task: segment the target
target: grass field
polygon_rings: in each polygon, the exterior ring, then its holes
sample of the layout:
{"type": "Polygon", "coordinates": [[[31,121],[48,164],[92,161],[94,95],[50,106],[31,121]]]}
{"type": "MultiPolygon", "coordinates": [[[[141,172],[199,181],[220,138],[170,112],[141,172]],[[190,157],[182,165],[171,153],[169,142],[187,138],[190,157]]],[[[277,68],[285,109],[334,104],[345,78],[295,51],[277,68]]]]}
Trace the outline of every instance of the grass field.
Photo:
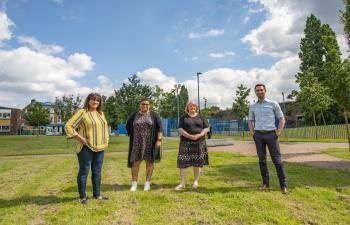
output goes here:
{"type": "MultiPolygon", "coordinates": [[[[286,172],[288,176],[290,193],[286,197],[279,192],[275,171],[271,167],[271,191],[261,192],[256,190],[260,179],[258,165],[255,157],[247,157],[226,153],[210,153],[210,166],[206,167],[200,181],[200,187],[196,192],[188,187],[185,191],[177,192],[173,190],[178,182],[178,171],[176,167],[176,152],[166,152],[165,157],[162,162],[156,165],[151,192],[142,192],[142,185],[136,193],[128,192],[130,181],[129,170],[126,166],[126,153],[114,153],[106,154],[105,163],[103,169],[103,183],[102,188],[111,199],[107,201],[89,201],[88,205],[82,205],[77,202],[76,180],[77,168],[77,160],[73,155],[0,157],[0,224],[350,224],[350,173],[334,170],[321,169],[289,163],[285,164],[286,172]]],[[[193,175],[189,170],[188,184],[190,188],[193,175]]],[[[142,166],[140,184],[144,183],[144,169],[142,166]]],[[[91,184],[89,179],[88,194],[91,197],[91,184]]]]}
{"type": "MultiPolygon", "coordinates": [[[[77,200],[76,178],[78,167],[76,157],[73,153],[74,142],[69,142],[69,148],[67,148],[65,137],[40,137],[39,141],[34,137],[0,136],[0,224],[141,224],[332,224],[350,224],[350,172],[312,167],[294,163],[284,163],[288,180],[290,193],[286,196],[280,193],[275,170],[270,161],[271,191],[257,192],[257,187],[260,183],[260,173],[256,157],[250,157],[227,153],[209,152],[210,165],[204,169],[198,190],[191,190],[192,173],[190,169],[186,191],[177,192],[172,189],[178,184],[179,171],[176,167],[176,152],[166,152],[161,162],[156,164],[150,193],[142,191],[145,176],[144,163],[141,168],[139,190],[134,193],[130,192],[130,171],[126,166],[127,156],[126,151],[128,144],[127,137],[112,137],[110,147],[106,155],[103,170],[102,189],[111,199],[107,201],[98,201],[90,200],[87,205],[81,205],[77,200]]],[[[177,149],[178,139],[167,139],[165,143],[166,148],[177,149]]],[[[88,195],[91,196],[91,182],[89,178],[88,183],[88,195]]],[[[333,152],[340,152],[336,148],[333,152]]]]}
{"type": "Polygon", "coordinates": [[[320,152],[331,155],[335,157],[345,159],[350,160],[350,154],[349,149],[339,148],[331,148],[323,150],[320,152]]]}
{"type": "MultiPolygon", "coordinates": [[[[39,136],[38,141],[36,136],[0,136],[0,156],[19,155],[28,155],[51,154],[64,154],[75,153],[74,148],[76,144],[76,140],[74,139],[67,140],[65,136],[39,136]]],[[[109,146],[107,150],[109,152],[113,152],[128,151],[128,146],[129,138],[125,136],[111,136],[109,146]]],[[[178,146],[178,140],[174,139],[167,139],[165,138],[163,142],[164,149],[176,149],[178,146]]]]}

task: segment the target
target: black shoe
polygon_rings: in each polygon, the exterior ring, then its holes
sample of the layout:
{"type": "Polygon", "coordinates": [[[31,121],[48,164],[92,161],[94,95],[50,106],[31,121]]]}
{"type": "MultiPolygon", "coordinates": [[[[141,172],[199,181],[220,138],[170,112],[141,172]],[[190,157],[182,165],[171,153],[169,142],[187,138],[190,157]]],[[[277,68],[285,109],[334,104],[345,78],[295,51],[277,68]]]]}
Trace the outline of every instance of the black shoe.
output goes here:
{"type": "Polygon", "coordinates": [[[258,188],[260,191],[264,191],[268,189],[269,189],[269,185],[267,184],[261,184],[258,188]]]}
{"type": "Polygon", "coordinates": [[[288,194],[288,192],[287,187],[282,187],[281,190],[282,194],[288,194]]]}
{"type": "Polygon", "coordinates": [[[110,198],[108,196],[104,196],[98,195],[100,196],[93,196],[93,199],[98,200],[107,200],[110,198]]]}
{"type": "Polygon", "coordinates": [[[86,197],[84,198],[80,198],[79,201],[81,204],[87,204],[88,202],[88,198],[86,197]]]}

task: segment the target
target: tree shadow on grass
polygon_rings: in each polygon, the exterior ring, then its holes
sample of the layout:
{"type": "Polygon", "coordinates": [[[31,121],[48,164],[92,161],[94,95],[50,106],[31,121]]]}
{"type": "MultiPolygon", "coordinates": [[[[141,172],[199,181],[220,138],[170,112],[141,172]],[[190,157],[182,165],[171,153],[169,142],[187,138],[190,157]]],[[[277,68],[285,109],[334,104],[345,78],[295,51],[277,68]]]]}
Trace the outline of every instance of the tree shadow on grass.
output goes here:
{"type": "Polygon", "coordinates": [[[49,205],[63,203],[75,201],[78,199],[75,197],[58,197],[53,195],[43,196],[35,196],[25,195],[20,197],[12,199],[0,199],[0,208],[5,208],[14,207],[22,205],[32,205],[30,204],[39,205],[49,205]]]}

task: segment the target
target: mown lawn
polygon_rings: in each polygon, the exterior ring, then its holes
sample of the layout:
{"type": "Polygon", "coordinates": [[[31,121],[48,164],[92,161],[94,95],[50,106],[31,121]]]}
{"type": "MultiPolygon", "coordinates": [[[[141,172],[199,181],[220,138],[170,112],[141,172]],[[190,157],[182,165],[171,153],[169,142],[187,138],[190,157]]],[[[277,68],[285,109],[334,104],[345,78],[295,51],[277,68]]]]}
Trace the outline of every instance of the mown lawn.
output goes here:
{"type": "Polygon", "coordinates": [[[350,153],[349,149],[341,148],[331,148],[323,150],[320,152],[331,155],[335,157],[345,159],[350,160],[350,153]]]}
{"type": "MultiPolygon", "coordinates": [[[[342,171],[316,168],[292,163],[285,163],[286,173],[288,177],[290,193],[286,196],[281,194],[278,187],[275,170],[270,167],[271,175],[271,191],[260,192],[256,189],[260,181],[260,175],[256,158],[242,156],[228,153],[216,153],[210,152],[210,166],[205,167],[200,183],[200,187],[196,192],[190,188],[193,177],[192,172],[188,176],[188,187],[185,191],[177,192],[172,189],[178,184],[179,171],[176,167],[176,152],[166,152],[162,162],[156,165],[153,179],[152,190],[148,192],[142,192],[142,185],[136,193],[129,192],[130,178],[130,172],[126,165],[126,153],[107,153],[103,170],[103,183],[102,188],[111,199],[107,201],[91,201],[86,205],[82,205],[77,202],[76,180],[77,168],[77,158],[73,155],[63,155],[0,157],[0,224],[284,224],[350,224],[350,173],[342,171]]],[[[144,183],[144,163],[140,175],[140,184],[144,183]]],[[[89,193],[91,197],[91,183],[89,179],[89,193]]]]}
{"type": "MultiPolygon", "coordinates": [[[[23,155],[29,155],[52,154],[64,154],[75,153],[74,148],[76,144],[76,139],[68,139],[64,136],[39,136],[38,140],[36,136],[0,136],[0,156],[23,155]]],[[[107,150],[109,152],[119,152],[128,150],[129,137],[123,136],[111,136],[109,146],[107,150]]],[[[178,139],[168,139],[164,138],[163,144],[165,149],[176,149],[178,146],[178,139]]]]}

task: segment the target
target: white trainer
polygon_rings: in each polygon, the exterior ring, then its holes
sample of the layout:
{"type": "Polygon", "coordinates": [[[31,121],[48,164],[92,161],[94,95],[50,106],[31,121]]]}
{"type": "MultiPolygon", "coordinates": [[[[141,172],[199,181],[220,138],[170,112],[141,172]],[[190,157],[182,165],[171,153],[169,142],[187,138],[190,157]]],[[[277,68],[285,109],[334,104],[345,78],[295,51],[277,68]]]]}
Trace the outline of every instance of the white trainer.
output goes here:
{"type": "Polygon", "coordinates": [[[131,191],[133,192],[136,191],[137,187],[137,181],[132,181],[132,184],[130,190],[131,191]]]}
{"type": "Polygon", "coordinates": [[[150,181],[146,181],[144,187],[144,191],[149,191],[151,189],[150,184],[151,186],[151,182],[150,181]]]}

